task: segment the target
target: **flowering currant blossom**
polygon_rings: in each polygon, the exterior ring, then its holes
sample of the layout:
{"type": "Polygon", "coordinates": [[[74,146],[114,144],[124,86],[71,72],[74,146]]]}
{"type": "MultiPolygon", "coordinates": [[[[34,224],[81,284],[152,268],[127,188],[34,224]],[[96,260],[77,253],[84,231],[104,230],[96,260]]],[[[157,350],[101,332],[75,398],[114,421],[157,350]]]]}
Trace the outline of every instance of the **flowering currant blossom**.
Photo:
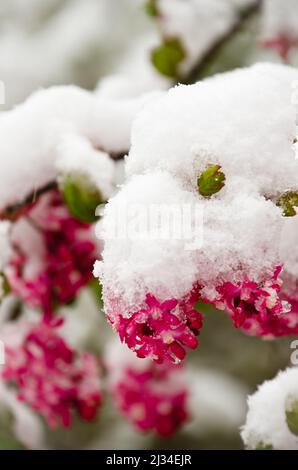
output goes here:
{"type": "Polygon", "coordinates": [[[57,329],[62,323],[61,318],[48,322],[43,320],[38,324],[31,326],[19,345],[7,346],[6,357],[6,362],[2,372],[2,376],[4,380],[15,385],[18,390],[18,398],[44,417],[50,427],[61,425],[68,428],[71,424],[73,411],[77,412],[82,419],[89,421],[93,420],[101,403],[102,392],[99,376],[99,369],[95,357],[88,353],[76,353],[64,340],[58,333],[57,329]]]}
{"type": "Polygon", "coordinates": [[[96,263],[95,274],[101,278],[106,315],[123,341],[141,357],[149,357],[161,363],[163,359],[178,360],[184,357],[181,348],[197,346],[194,338],[201,326],[201,315],[195,313],[194,306],[199,298],[228,311],[236,327],[241,327],[250,334],[267,337],[297,333],[298,316],[282,293],[281,268],[286,261],[280,250],[281,237],[286,224],[283,203],[290,204],[287,195],[289,190],[295,191],[298,187],[298,162],[295,158],[296,124],[297,108],[292,99],[292,82],[298,79],[297,70],[281,65],[258,64],[250,68],[219,75],[190,86],[178,86],[147,104],[134,121],[132,133],[132,145],[126,164],[127,182],[106,206],[101,235],[105,242],[102,262],[96,263]],[[176,229],[185,218],[189,222],[190,234],[176,229]],[[168,212],[160,217],[153,217],[155,209],[165,207],[168,212]],[[173,223],[169,227],[169,213],[173,223]]]}
{"type": "Polygon", "coordinates": [[[175,433],[188,417],[187,406],[188,392],[186,384],[186,377],[182,365],[176,366],[167,363],[159,365],[147,359],[143,361],[137,360],[132,353],[113,341],[106,350],[106,361],[108,377],[108,386],[113,395],[116,405],[124,416],[138,429],[144,431],[154,431],[161,436],[166,437],[175,433]]]}
{"type": "Polygon", "coordinates": [[[69,213],[57,189],[41,196],[22,216],[13,226],[12,235],[13,253],[5,271],[12,291],[31,306],[41,308],[45,314],[51,314],[56,303],[66,303],[74,299],[79,289],[87,284],[91,277],[93,263],[96,256],[96,245],[92,236],[92,227],[73,218],[69,213]]]}

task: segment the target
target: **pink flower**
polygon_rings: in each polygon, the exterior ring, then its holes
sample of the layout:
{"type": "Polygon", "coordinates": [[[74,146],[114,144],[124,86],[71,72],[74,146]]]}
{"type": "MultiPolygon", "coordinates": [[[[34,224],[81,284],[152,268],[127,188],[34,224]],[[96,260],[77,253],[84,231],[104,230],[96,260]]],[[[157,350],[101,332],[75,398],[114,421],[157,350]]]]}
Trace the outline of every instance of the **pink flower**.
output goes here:
{"type": "Polygon", "coordinates": [[[196,337],[199,333],[202,326],[202,315],[194,309],[194,305],[198,299],[197,295],[194,290],[187,298],[179,302],[177,299],[170,299],[161,303],[151,294],[146,294],[145,307],[134,313],[128,318],[119,316],[114,324],[114,328],[118,331],[121,341],[126,343],[128,347],[134,351],[138,357],[143,358],[148,357],[161,364],[165,359],[171,362],[177,362],[181,360],[185,357],[185,347],[192,349],[196,348],[198,344],[196,337]]]}
{"type": "Polygon", "coordinates": [[[95,357],[87,353],[78,354],[57,334],[56,329],[61,325],[62,320],[48,322],[43,321],[30,330],[19,347],[15,348],[7,348],[6,355],[6,363],[2,373],[4,380],[17,386],[19,399],[27,404],[34,410],[45,418],[50,427],[62,426],[67,427],[71,426],[72,418],[72,413],[75,409],[83,419],[89,421],[95,418],[102,399],[99,376],[99,369],[95,357]]]}
{"type": "Polygon", "coordinates": [[[241,328],[249,334],[256,336],[273,337],[298,333],[298,316],[292,314],[290,304],[285,300],[281,290],[282,283],[278,278],[282,268],[280,266],[275,269],[274,275],[261,284],[249,280],[236,283],[227,282],[216,288],[216,296],[212,298],[205,296],[204,300],[214,304],[219,309],[226,309],[233,321],[236,328],[241,328]]]}
{"type": "Polygon", "coordinates": [[[60,193],[55,190],[50,193],[41,196],[36,204],[29,209],[23,220],[30,224],[34,235],[39,237],[42,250],[39,269],[28,274],[28,268],[34,255],[34,240],[31,253],[24,249],[28,241],[20,236],[14,244],[14,253],[6,272],[9,283],[14,293],[31,306],[41,308],[45,313],[50,315],[57,303],[67,303],[73,299],[81,287],[85,286],[91,279],[93,264],[96,258],[96,248],[92,238],[92,233],[89,225],[82,223],[70,216],[67,208],[63,202],[60,193]]]}
{"type": "Polygon", "coordinates": [[[166,437],[175,433],[188,416],[186,409],[187,395],[187,390],[175,381],[175,375],[180,372],[180,367],[169,365],[159,365],[149,362],[147,367],[142,370],[130,366],[123,370],[120,379],[114,384],[113,391],[116,403],[123,414],[139,429],[143,431],[147,431],[152,430],[161,436],[166,437]]]}
{"type": "Polygon", "coordinates": [[[278,36],[273,38],[263,40],[261,43],[262,46],[266,48],[274,49],[286,64],[289,60],[289,56],[290,52],[293,48],[298,47],[298,38],[292,38],[285,34],[282,34],[278,36]]]}

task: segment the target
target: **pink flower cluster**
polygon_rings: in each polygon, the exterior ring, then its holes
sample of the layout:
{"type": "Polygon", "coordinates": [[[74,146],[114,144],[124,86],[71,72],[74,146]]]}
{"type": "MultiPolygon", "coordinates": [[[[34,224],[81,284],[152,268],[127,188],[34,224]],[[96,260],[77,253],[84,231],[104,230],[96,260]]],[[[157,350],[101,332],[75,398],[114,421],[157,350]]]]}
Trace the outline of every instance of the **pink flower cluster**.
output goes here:
{"type": "Polygon", "coordinates": [[[218,308],[222,310],[226,310],[231,317],[236,328],[241,328],[247,333],[255,336],[274,337],[298,333],[298,316],[294,311],[292,313],[290,304],[285,300],[281,290],[282,281],[278,279],[281,271],[281,267],[277,267],[273,275],[260,285],[255,282],[249,280],[236,283],[227,282],[216,288],[216,294],[213,298],[207,297],[203,299],[213,304],[218,308]]]}
{"type": "Polygon", "coordinates": [[[167,365],[158,365],[154,363],[150,363],[143,371],[132,367],[128,367],[122,371],[120,380],[115,383],[113,391],[117,405],[121,411],[139,430],[145,431],[154,430],[159,436],[167,437],[175,433],[181,424],[185,422],[188,416],[186,409],[187,401],[187,393],[186,388],[177,387],[177,382],[173,388],[172,380],[179,369],[179,366],[167,365]]]}
{"type": "Polygon", "coordinates": [[[274,38],[264,40],[261,44],[263,47],[275,50],[277,53],[285,63],[288,63],[289,59],[289,55],[292,49],[298,47],[298,38],[292,38],[285,34],[278,36],[274,38]]]}
{"type": "Polygon", "coordinates": [[[298,296],[289,295],[282,287],[283,283],[280,277],[282,266],[277,266],[273,273],[260,283],[247,279],[240,282],[226,282],[216,287],[203,287],[198,285],[194,286],[189,296],[182,300],[170,299],[161,303],[151,294],[147,294],[144,308],[126,317],[114,315],[114,320],[110,319],[121,340],[140,358],[149,358],[160,364],[166,361],[177,363],[185,358],[185,348],[195,349],[198,345],[197,336],[203,324],[203,316],[195,309],[195,305],[199,299],[204,302],[210,303],[220,310],[225,310],[231,318],[236,328],[240,328],[250,335],[268,338],[298,334],[298,296]]]}
{"type": "Polygon", "coordinates": [[[45,255],[42,261],[42,269],[32,277],[24,273],[25,266],[30,264],[30,259],[24,253],[21,242],[14,245],[14,253],[6,272],[9,284],[14,293],[31,306],[41,308],[46,315],[51,315],[57,303],[67,303],[73,299],[81,287],[85,286],[92,278],[92,272],[93,264],[96,258],[96,249],[90,226],[75,219],[71,216],[58,191],[54,190],[40,197],[36,203],[28,209],[27,213],[22,215],[42,237],[45,255]]]}
{"type": "Polygon", "coordinates": [[[203,316],[193,308],[199,297],[194,290],[188,297],[179,302],[177,299],[170,299],[160,303],[152,294],[147,294],[144,307],[127,318],[119,316],[114,324],[114,328],[118,331],[121,340],[141,358],[149,357],[158,363],[162,363],[164,359],[174,362],[178,362],[185,357],[185,347],[194,349],[198,346],[197,336],[202,326],[203,316]]]}
{"type": "Polygon", "coordinates": [[[6,355],[6,363],[2,373],[4,380],[17,386],[18,390],[18,398],[44,417],[51,428],[60,425],[68,428],[71,424],[73,411],[77,411],[81,418],[88,421],[94,420],[101,402],[102,396],[99,375],[99,368],[95,357],[87,353],[76,354],[56,331],[61,324],[62,320],[47,322],[43,321],[28,332],[20,346],[16,348],[7,348],[6,355]]]}

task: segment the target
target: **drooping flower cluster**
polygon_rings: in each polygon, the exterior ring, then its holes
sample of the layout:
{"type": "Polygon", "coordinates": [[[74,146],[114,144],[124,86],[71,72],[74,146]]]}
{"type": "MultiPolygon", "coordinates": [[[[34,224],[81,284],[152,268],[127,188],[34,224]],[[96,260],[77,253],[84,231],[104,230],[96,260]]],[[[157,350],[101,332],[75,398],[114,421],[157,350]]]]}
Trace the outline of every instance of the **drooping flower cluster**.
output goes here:
{"type": "Polygon", "coordinates": [[[61,324],[61,319],[57,319],[50,322],[42,321],[28,331],[21,344],[17,347],[7,347],[6,356],[6,363],[1,374],[5,381],[15,385],[18,390],[18,398],[44,417],[50,427],[56,427],[60,425],[67,427],[71,426],[73,412],[76,411],[82,419],[90,421],[95,418],[102,399],[102,394],[99,376],[99,367],[94,356],[88,353],[77,354],[56,331],[61,324]]]}
{"type": "Polygon", "coordinates": [[[247,333],[256,336],[262,336],[268,338],[298,333],[298,316],[288,301],[282,300],[284,296],[281,291],[282,282],[279,276],[282,267],[277,267],[272,277],[271,277],[260,285],[255,282],[247,280],[247,281],[235,283],[227,282],[215,289],[215,292],[210,292],[202,299],[213,304],[220,310],[226,310],[232,319],[236,328],[241,328],[247,333]]]}
{"type": "Polygon", "coordinates": [[[116,401],[123,414],[139,429],[144,431],[153,430],[158,434],[165,437],[172,435],[187,418],[186,403],[187,394],[185,390],[179,391],[174,391],[170,389],[169,375],[174,372],[162,366],[154,366],[153,364],[145,371],[137,371],[129,368],[123,372],[123,379],[116,384],[114,391],[116,401]]]}
{"type": "Polygon", "coordinates": [[[178,366],[167,363],[160,365],[147,359],[139,360],[128,350],[123,349],[123,345],[113,342],[106,352],[106,362],[108,374],[108,386],[112,393],[116,405],[124,416],[138,429],[144,431],[155,431],[159,436],[167,437],[175,433],[188,417],[188,391],[185,372],[181,364],[178,366]]]}
{"type": "Polygon", "coordinates": [[[194,304],[197,299],[194,293],[190,298],[179,303],[176,299],[167,300],[161,303],[152,295],[147,294],[145,302],[146,307],[133,314],[130,318],[119,317],[117,320],[118,324],[114,326],[119,333],[121,341],[125,342],[129,348],[135,351],[138,357],[143,358],[148,357],[160,364],[165,358],[172,362],[176,362],[182,360],[185,356],[185,347],[192,349],[196,348],[198,343],[196,338],[202,325],[202,315],[194,309],[194,304]]]}
{"type": "Polygon", "coordinates": [[[13,254],[5,272],[12,291],[24,301],[34,307],[41,308],[47,315],[51,314],[57,303],[66,303],[74,299],[79,290],[89,282],[92,276],[92,267],[97,253],[96,246],[92,236],[92,227],[73,218],[69,213],[57,189],[43,195],[22,215],[21,219],[14,224],[12,236],[13,244],[13,254]]]}

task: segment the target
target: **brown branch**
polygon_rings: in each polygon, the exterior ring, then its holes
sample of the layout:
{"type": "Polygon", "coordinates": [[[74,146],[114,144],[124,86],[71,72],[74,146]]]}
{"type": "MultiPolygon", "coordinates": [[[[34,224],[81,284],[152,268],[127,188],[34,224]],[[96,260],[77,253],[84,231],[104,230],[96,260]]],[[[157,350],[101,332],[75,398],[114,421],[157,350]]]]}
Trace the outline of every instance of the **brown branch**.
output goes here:
{"type": "Polygon", "coordinates": [[[27,207],[31,205],[42,195],[58,187],[57,182],[50,182],[42,187],[31,192],[24,200],[17,203],[11,205],[0,211],[0,219],[15,221],[24,211],[27,207]]]}
{"type": "Polygon", "coordinates": [[[179,77],[179,83],[186,84],[191,84],[199,80],[203,70],[215,58],[222,47],[237,33],[242,29],[246,22],[250,20],[254,16],[261,10],[262,2],[264,0],[255,0],[257,1],[241,12],[239,14],[237,22],[233,25],[232,29],[228,31],[225,35],[217,40],[205,54],[201,57],[199,61],[190,71],[185,77],[179,77]]]}
{"type": "MultiPolygon", "coordinates": [[[[30,205],[34,204],[35,201],[42,195],[54,189],[58,189],[58,183],[55,181],[51,181],[40,188],[36,189],[29,194],[25,199],[17,203],[8,206],[2,210],[0,210],[0,220],[7,220],[14,221],[18,219],[30,205]]],[[[110,153],[111,158],[116,161],[123,159],[126,154],[124,153],[110,153]]]]}

